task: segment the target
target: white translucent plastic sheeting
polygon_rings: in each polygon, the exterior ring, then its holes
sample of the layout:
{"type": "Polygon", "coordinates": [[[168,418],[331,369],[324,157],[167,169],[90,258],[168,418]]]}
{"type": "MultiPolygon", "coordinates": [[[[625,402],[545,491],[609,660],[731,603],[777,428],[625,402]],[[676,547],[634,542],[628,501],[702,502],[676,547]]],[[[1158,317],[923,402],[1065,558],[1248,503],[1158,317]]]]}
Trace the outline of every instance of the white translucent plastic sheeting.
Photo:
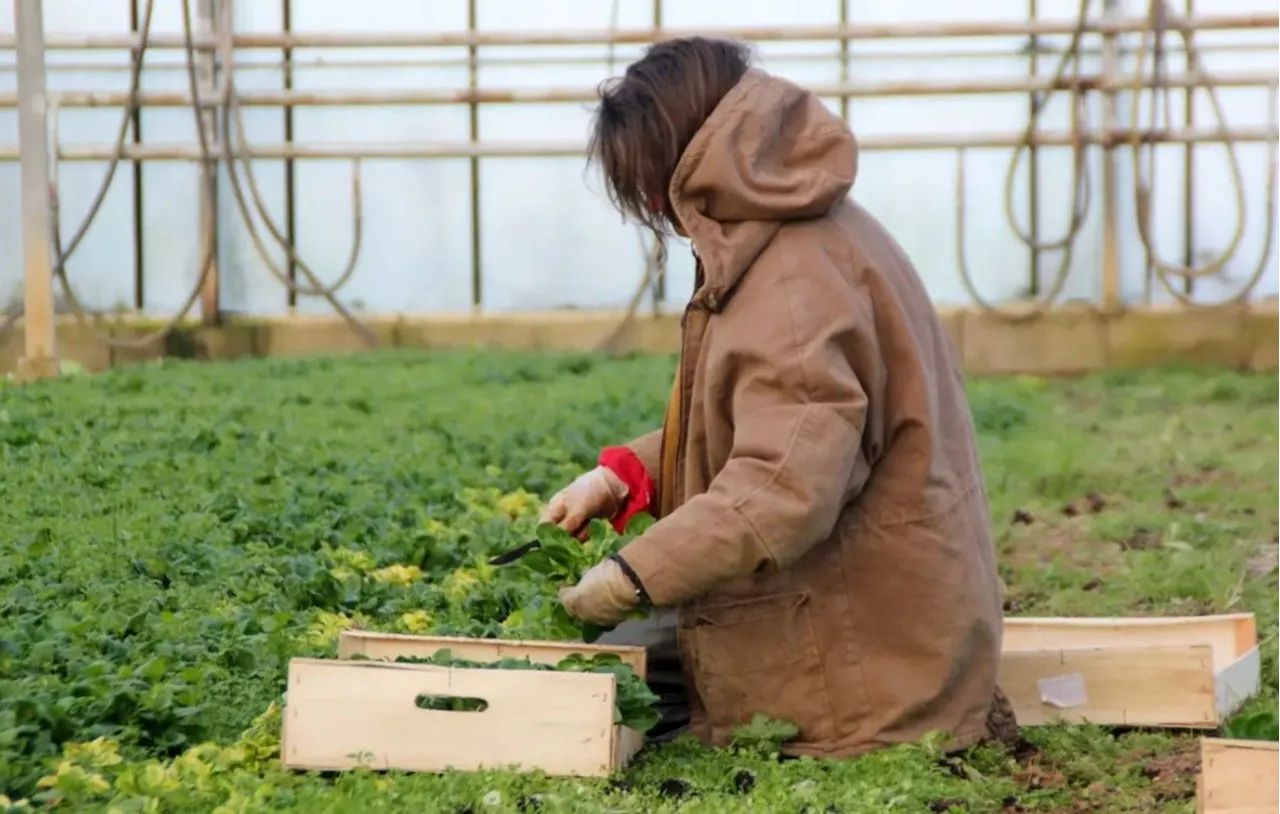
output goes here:
{"type": "MultiPolygon", "coordinates": [[[[644,273],[644,257],[634,226],[622,224],[603,196],[601,180],[578,158],[493,158],[480,161],[482,285],[486,310],[622,307],[644,273]]],[[[339,296],[364,312],[470,310],[472,261],[469,171],[467,159],[364,161],[364,246],[355,276],[339,296]]],[[[955,153],[943,150],[865,153],[853,194],[891,229],[913,259],[940,305],[967,305],[956,258],[955,153]]],[[[197,273],[197,169],[189,163],[157,161],[144,165],[142,218],[147,312],[168,315],[181,304],[197,273]]],[[[1012,150],[973,149],[967,154],[967,260],[983,297],[998,301],[1026,291],[1030,254],[1006,223],[1002,189],[1012,150]]],[[[848,105],[854,131],[864,136],[1019,131],[1028,120],[1025,94],[853,99],[848,105]]],[[[408,107],[296,107],[294,137],[299,143],[371,141],[465,141],[469,131],[465,104],[408,107]]],[[[965,40],[891,40],[851,44],[852,81],[987,79],[1026,75],[1027,57],[887,58],[875,54],[978,48],[1016,53],[1024,40],[1008,37],[965,40]]],[[[295,193],[299,251],[323,279],[339,274],[352,240],[348,161],[299,160],[295,193]]],[[[126,164],[70,269],[85,302],[96,309],[133,304],[132,172],[126,164]]],[[[466,0],[368,0],[355,16],[346,0],[307,0],[293,3],[293,29],[300,32],[461,31],[466,28],[466,0]]],[[[606,77],[607,45],[482,48],[481,88],[591,86],[606,77]],[[484,59],[537,54],[599,58],[598,62],[541,66],[485,64],[484,59]]],[[[223,306],[232,312],[284,313],[286,291],[267,271],[254,251],[224,178],[220,251],[223,306]]],[[[673,28],[837,23],[837,0],[667,0],[662,21],[673,28]]],[[[480,140],[585,140],[590,104],[486,104],[479,113],[480,140]]],[[[1221,251],[1234,229],[1233,195],[1222,148],[1208,144],[1195,150],[1193,232],[1199,263],[1221,251]]],[[[610,24],[612,2],[479,0],[481,30],[604,29],[610,24]]],[[[468,77],[463,63],[449,66],[296,69],[296,89],[464,89],[468,77]]],[[[1225,279],[1198,285],[1197,298],[1221,300],[1252,272],[1262,249],[1267,144],[1238,146],[1248,203],[1245,237],[1225,279]]],[[[854,22],[1024,19],[1025,0],[984,0],[960,6],[944,0],[920,0],[909,4],[851,3],[854,22]]],[[[1168,145],[1158,150],[1154,236],[1166,261],[1183,263],[1183,147],[1168,145]]],[[[1093,148],[1089,163],[1096,200],[1077,240],[1062,301],[1099,295],[1102,255],[1101,154],[1093,148]]],[[[1040,149],[1039,227],[1045,240],[1063,233],[1071,213],[1071,152],[1066,146],[1040,149]]],[[[21,290],[17,164],[0,162],[0,300],[21,290]]],[[[1121,294],[1132,302],[1143,295],[1145,258],[1134,219],[1129,155],[1119,152],[1121,294]]],[[[47,32],[123,32],[129,28],[127,4],[47,0],[47,32]]],[[[838,60],[783,61],[780,54],[837,51],[833,43],[762,43],[764,67],[804,83],[837,83],[838,60]]],[[[76,227],[95,190],[105,163],[67,162],[60,169],[65,233],[76,227]]],[[[59,115],[61,142],[108,144],[116,131],[119,109],[72,109],[59,115]]],[[[194,144],[192,113],[177,107],[146,110],[141,117],[146,141],[194,144]]],[[[1265,89],[1221,89],[1229,122],[1236,127],[1267,124],[1265,89]]],[[[49,74],[50,89],[125,90],[127,71],[55,71],[49,74]]],[[[270,53],[239,51],[237,81],[242,90],[281,88],[281,69],[248,67],[270,53]]],[[[672,245],[666,301],[676,307],[690,294],[693,264],[679,240],[672,245]]],[[[1274,51],[1210,53],[1210,71],[1236,72],[1275,68],[1274,51]]],[[[284,224],[283,162],[261,161],[254,166],[267,207],[284,224]]],[[[244,110],[249,139],[260,144],[283,141],[283,113],[277,108],[244,110]]],[[[280,3],[236,3],[238,31],[279,31],[280,3]]],[[[620,0],[618,24],[625,29],[651,25],[652,0],[620,0]]],[[[297,48],[296,58],[386,59],[386,50],[297,48]]],[[[1200,45],[1234,41],[1275,42],[1275,30],[1198,33],[1200,45]]],[[[175,0],[156,0],[155,32],[181,31],[181,5],[175,0]]],[[[186,91],[183,71],[147,71],[145,89],[186,91]]],[[[1217,0],[1212,13],[1275,12],[1264,0],[1217,0]]],[[[1045,130],[1066,130],[1070,110],[1061,93],[1042,115],[1045,130]]],[[[57,52],[57,62],[127,60],[126,52],[57,52]]],[[[1040,0],[1042,17],[1066,20],[1075,14],[1076,0],[1040,0]]],[[[1275,245],[1255,299],[1277,294],[1275,245]]],[[[0,109],[0,143],[17,143],[16,113],[0,109]]],[[[1020,222],[1028,224],[1026,161],[1015,185],[1020,222]]],[[[11,53],[0,53],[0,93],[15,90],[11,53]]],[[[457,49],[396,49],[396,57],[465,55],[457,49]]],[[[1197,126],[1214,125],[1204,90],[1195,92],[1197,126]]],[[[13,30],[12,0],[0,0],[0,33],[13,30]]],[[[1044,287],[1058,266],[1056,253],[1046,252],[1039,268],[1044,287]]],[[[618,72],[640,52],[634,44],[614,50],[618,72]]],[[[303,297],[302,313],[329,313],[331,307],[321,299],[303,297]]],[[[1040,57],[1039,73],[1051,73],[1058,57],[1040,57]]],[[[1145,5],[1128,0],[1127,14],[1144,13],[1145,5]]],[[[1095,95],[1089,112],[1098,120],[1102,99],[1095,95]]],[[[1121,97],[1120,124],[1128,122],[1128,103],[1121,97]]],[[[1181,56],[1174,56],[1171,71],[1183,73],[1181,56]]],[[[1175,116],[1182,116],[1181,92],[1175,94],[1175,116]]],[[[1066,35],[1045,42],[1065,46],[1066,35]]]]}

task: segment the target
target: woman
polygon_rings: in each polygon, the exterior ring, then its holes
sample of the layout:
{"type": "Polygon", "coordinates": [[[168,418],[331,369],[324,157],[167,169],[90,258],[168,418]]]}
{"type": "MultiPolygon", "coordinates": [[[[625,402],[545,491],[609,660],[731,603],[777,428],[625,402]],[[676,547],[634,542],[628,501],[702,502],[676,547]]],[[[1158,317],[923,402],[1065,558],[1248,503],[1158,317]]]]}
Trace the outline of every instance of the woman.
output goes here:
{"type": "MultiPolygon", "coordinates": [[[[613,626],[639,605],[677,612],[617,627],[609,641],[649,645],[666,676],[650,676],[674,708],[683,683],[689,729],[705,743],[725,746],[734,727],[759,713],[796,724],[800,733],[785,750],[797,755],[846,756],[944,731],[955,749],[1017,732],[996,682],[1002,635],[1001,601],[983,481],[959,362],[917,273],[897,243],[871,215],[848,198],[858,165],[856,142],[846,123],[806,90],[750,66],[750,50],[738,43],[693,37],[659,42],[602,93],[590,146],[616,207],[660,235],[672,231],[691,240],[697,260],[695,292],[684,314],[679,364],[663,428],[601,454],[600,464],[552,498],[543,517],[575,532],[592,517],[609,517],[618,527],[639,510],[659,517],[655,525],[560,595],[565,609],[580,619],[613,626]]],[[[668,736],[684,724],[677,708],[667,721],[668,736]]]]}

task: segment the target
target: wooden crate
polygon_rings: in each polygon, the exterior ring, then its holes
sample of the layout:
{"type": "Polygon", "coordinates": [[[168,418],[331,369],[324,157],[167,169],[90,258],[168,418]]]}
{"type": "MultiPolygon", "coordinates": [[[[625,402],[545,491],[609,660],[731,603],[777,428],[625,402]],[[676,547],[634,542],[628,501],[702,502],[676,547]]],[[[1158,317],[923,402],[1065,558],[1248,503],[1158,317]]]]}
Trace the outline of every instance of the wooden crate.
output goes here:
{"type": "Polygon", "coordinates": [[[1197,779],[1197,814],[1275,814],[1280,808],[1280,745],[1275,742],[1212,739],[1201,739],[1201,769],[1197,779]]]}
{"type": "Polygon", "coordinates": [[[1133,618],[1006,618],[1000,681],[1022,725],[1036,725],[1059,721],[1119,725],[1216,728],[1260,687],[1260,660],[1254,615],[1246,613],[1201,617],[1133,618]]]}
{"type": "Polygon", "coordinates": [[[605,776],[625,766],[645,742],[642,733],[613,724],[616,678],[607,674],[446,667],[390,662],[398,656],[429,656],[447,646],[457,657],[479,661],[527,657],[537,663],[552,664],[571,654],[615,653],[644,676],[645,648],[591,646],[582,644],[483,640],[344,631],[339,640],[339,659],[291,659],[281,747],[283,765],[292,769],[339,770],[365,765],[371,768],[429,772],[510,768],[562,776],[605,776]],[[417,699],[424,695],[480,699],[488,705],[481,711],[445,711],[418,708],[417,699]],[[359,653],[374,660],[348,660],[359,653]]]}

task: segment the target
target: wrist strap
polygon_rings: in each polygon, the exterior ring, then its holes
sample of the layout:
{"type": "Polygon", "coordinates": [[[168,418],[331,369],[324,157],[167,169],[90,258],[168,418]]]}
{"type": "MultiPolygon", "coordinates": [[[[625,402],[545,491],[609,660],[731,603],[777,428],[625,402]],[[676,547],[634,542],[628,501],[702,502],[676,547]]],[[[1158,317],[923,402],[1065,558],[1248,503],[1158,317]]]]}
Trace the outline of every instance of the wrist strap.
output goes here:
{"type": "Polygon", "coordinates": [[[610,556],[610,559],[617,563],[623,572],[633,584],[635,588],[637,597],[641,603],[652,606],[652,602],[638,576],[632,567],[620,555],[616,553],[610,556]]]}

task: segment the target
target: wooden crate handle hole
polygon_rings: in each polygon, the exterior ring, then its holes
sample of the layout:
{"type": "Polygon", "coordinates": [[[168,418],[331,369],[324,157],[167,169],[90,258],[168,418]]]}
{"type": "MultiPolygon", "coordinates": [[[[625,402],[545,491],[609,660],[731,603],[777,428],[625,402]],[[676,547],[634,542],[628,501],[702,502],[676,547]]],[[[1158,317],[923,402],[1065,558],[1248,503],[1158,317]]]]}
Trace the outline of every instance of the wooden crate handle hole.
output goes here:
{"type": "Polygon", "coordinates": [[[488,709],[489,703],[484,699],[472,696],[459,696],[446,694],[420,693],[414,697],[414,704],[418,709],[434,711],[455,712],[483,712],[488,709]]]}

